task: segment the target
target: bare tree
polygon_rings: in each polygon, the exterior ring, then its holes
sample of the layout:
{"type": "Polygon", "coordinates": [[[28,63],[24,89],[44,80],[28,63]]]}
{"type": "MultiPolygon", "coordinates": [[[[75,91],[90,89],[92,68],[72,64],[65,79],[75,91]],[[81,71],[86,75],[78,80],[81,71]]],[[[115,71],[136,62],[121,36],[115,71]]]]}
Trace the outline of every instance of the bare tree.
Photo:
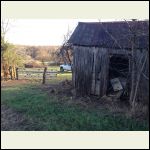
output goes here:
{"type": "MultiPolygon", "coordinates": [[[[7,49],[8,45],[8,43],[7,43],[5,38],[6,36],[7,31],[8,33],[9,27],[9,20],[6,20],[2,19],[1,22],[1,52],[5,51],[7,49]]],[[[3,54],[3,53],[2,52],[2,54],[3,54]]]]}
{"type": "Polygon", "coordinates": [[[1,38],[2,36],[5,40],[5,36],[9,29],[9,25],[10,21],[5,19],[6,20],[2,19],[1,22],[1,38]]]}
{"type": "MultiPolygon", "coordinates": [[[[130,100],[129,100],[133,109],[135,108],[135,106],[137,98],[138,91],[140,80],[142,75],[144,74],[149,81],[149,77],[146,76],[143,72],[143,70],[146,64],[148,58],[149,52],[149,47],[147,44],[147,48],[144,48],[146,49],[142,51],[143,55],[140,55],[140,57],[138,61],[138,65],[137,66],[136,56],[137,52],[136,45],[138,43],[137,38],[138,40],[138,36],[143,36],[143,35],[147,37],[147,38],[149,37],[149,33],[146,31],[145,33],[145,31],[141,29],[142,30],[137,30],[135,26],[131,26],[129,22],[126,21],[127,25],[128,23],[129,30],[132,36],[131,41],[131,47],[132,45],[131,52],[131,56],[132,64],[131,62],[132,67],[131,78],[131,85],[130,100]]],[[[138,21],[134,19],[135,20],[131,20],[134,22],[138,21]]],[[[147,24],[148,26],[150,25],[148,24],[147,24]]]]}
{"type": "Polygon", "coordinates": [[[69,46],[68,41],[72,33],[73,32],[69,29],[69,25],[68,27],[68,30],[66,34],[65,36],[64,34],[64,40],[59,52],[57,55],[62,57],[64,62],[70,64],[72,63],[72,51],[70,45],[69,46]]]}

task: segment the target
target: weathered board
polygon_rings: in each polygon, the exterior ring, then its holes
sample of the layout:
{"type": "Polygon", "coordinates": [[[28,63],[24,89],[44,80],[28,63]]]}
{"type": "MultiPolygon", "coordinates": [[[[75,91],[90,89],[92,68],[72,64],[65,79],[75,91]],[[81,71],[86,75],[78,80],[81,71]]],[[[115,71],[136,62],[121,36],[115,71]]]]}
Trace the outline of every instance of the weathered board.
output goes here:
{"type": "MultiPolygon", "coordinates": [[[[25,69],[19,68],[18,71],[18,79],[43,79],[43,77],[44,69],[34,69],[36,68],[32,69],[25,69]]],[[[48,70],[46,73],[46,79],[49,79],[53,77],[57,77],[58,72],[55,70],[48,70]]]]}
{"type": "Polygon", "coordinates": [[[121,84],[121,83],[118,78],[115,78],[110,80],[113,88],[115,90],[113,91],[118,91],[123,89],[122,85],[121,84]]]}

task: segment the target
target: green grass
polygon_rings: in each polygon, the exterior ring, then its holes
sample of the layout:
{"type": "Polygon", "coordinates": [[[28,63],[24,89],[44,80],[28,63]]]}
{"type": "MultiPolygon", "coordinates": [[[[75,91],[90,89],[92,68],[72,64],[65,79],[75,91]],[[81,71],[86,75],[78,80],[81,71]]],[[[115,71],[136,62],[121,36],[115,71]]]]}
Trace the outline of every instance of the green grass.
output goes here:
{"type": "MultiPolygon", "coordinates": [[[[29,121],[27,129],[30,130],[46,130],[66,131],[64,130],[71,131],[69,130],[78,131],[95,131],[99,130],[102,131],[107,130],[115,131],[124,130],[122,131],[131,130],[148,130],[148,123],[140,123],[133,120],[129,119],[124,116],[118,116],[112,115],[105,110],[87,109],[80,106],[75,105],[75,103],[67,103],[70,101],[69,97],[63,97],[61,101],[58,96],[51,95],[51,96],[44,92],[40,90],[40,86],[39,81],[34,83],[34,81],[27,85],[18,85],[13,87],[1,88],[2,93],[1,95],[2,103],[12,108],[18,112],[25,114],[27,120],[29,121]]],[[[57,83],[66,79],[70,80],[73,74],[66,72],[58,74],[58,76],[46,81],[47,84],[53,83],[57,83]]]]}
{"type": "Polygon", "coordinates": [[[48,66],[47,69],[50,70],[55,70],[60,71],[60,67],[58,66],[48,66]]]}
{"type": "Polygon", "coordinates": [[[57,74],[57,77],[52,77],[51,79],[47,79],[46,82],[48,84],[52,83],[52,84],[56,83],[56,84],[62,81],[67,80],[71,80],[72,78],[72,73],[68,72],[63,72],[65,73],[61,73],[57,74]]]}
{"type": "Polygon", "coordinates": [[[13,87],[1,88],[1,94],[2,104],[5,104],[11,108],[19,112],[24,114],[29,122],[27,130],[31,130],[60,131],[129,131],[149,130],[147,123],[141,123],[134,120],[129,119],[124,116],[118,115],[112,115],[105,110],[94,109],[94,108],[89,109],[82,107],[79,105],[75,105],[75,103],[69,103],[70,100],[69,97],[62,97],[61,99],[56,95],[50,95],[46,92],[40,90],[40,84],[36,83],[36,84],[21,85],[13,87]]]}
{"type": "MultiPolygon", "coordinates": [[[[68,72],[67,73],[65,72],[63,73],[61,73],[57,74],[57,77],[51,77],[50,79],[46,79],[46,84],[56,84],[65,80],[71,80],[72,78],[72,73],[68,72]]],[[[32,79],[30,80],[32,84],[33,82],[33,84],[36,83],[42,83],[42,79],[32,79]]]]}

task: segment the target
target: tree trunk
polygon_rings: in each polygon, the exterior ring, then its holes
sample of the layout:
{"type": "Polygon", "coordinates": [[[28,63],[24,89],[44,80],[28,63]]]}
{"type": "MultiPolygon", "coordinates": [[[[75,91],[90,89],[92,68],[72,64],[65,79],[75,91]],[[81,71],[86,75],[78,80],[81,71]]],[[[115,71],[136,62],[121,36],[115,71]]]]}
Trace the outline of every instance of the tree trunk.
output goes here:
{"type": "Polygon", "coordinates": [[[16,80],[20,79],[19,78],[18,73],[18,68],[16,68],[16,80]]]}
{"type": "MultiPolygon", "coordinates": [[[[138,69],[140,70],[137,72],[137,80],[135,84],[135,89],[132,102],[132,105],[134,108],[137,97],[137,93],[140,81],[143,70],[147,60],[147,56],[146,54],[143,64],[140,65],[138,69]],[[141,67],[140,68],[140,66],[141,66],[141,67]]],[[[142,57],[140,62],[142,63],[142,57]]]]}
{"type": "Polygon", "coordinates": [[[12,66],[9,67],[9,71],[11,79],[12,80],[13,79],[12,68],[12,66]]]}
{"type": "Polygon", "coordinates": [[[16,79],[16,68],[14,64],[13,67],[13,80],[16,79]]]}
{"type": "Polygon", "coordinates": [[[131,88],[130,97],[129,101],[131,105],[131,107],[133,103],[132,103],[134,95],[135,89],[135,80],[136,76],[135,63],[135,51],[136,50],[132,49],[131,63],[131,88]]]}
{"type": "Polygon", "coordinates": [[[7,63],[4,63],[3,66],[4,76],[4,80],[8,81],[6,80],[8,80],[9,72],[9,68],[7,63]]]}

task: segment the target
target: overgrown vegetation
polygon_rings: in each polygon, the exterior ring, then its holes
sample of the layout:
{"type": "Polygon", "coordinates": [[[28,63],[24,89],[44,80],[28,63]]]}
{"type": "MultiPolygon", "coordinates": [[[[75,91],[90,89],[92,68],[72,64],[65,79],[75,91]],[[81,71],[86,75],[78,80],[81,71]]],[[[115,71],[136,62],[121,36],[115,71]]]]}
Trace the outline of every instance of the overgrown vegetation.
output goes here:
{"type": "MultiPolygon", "coordinates": [[[[144,130],[148,130],[148,123],[144,122],[137,122],[136,120],[129,118],[122,114],[114,114],[103,108],[99,109],[95,109],[94,107],[83,107],[83,105],[79,105],[68,96],[60,96],[55,94],[49,93],[49,91],[42,90],[41,84],[33,82],[33,83],[2,88],[2,96],[1,94],[2,103],[11,108],[17,112],[24,115],[27,121],[24,124],[25,127],[24,130],[43,130],[48,131],[46,130],[55,131],[102,131],[106,130],[107,131],[111,131],[144,130]]],[[[53,81],[49,81],[51,84],[54,83],[54,79],[53,81]]],[[[60,81],[63,79],[59,78],[61,79],[56,81],[60,81]]]]}
{"type": "Polygon", "coordinates": [[[23,60],[24,58],[16,53],[15,47],[14,45],[9,43],[6,39],[5,37],[7,32],[9,28],[9,22],[3,21],[1,23],[1,73],[2,71],[1,78],[3,75],[4,79],[8,79],[8,77],[10,74],[11,71],[12,73],[12,77],[15,78],[16,76],[16,67],[24,65],[23,64],[23,60]]]}

